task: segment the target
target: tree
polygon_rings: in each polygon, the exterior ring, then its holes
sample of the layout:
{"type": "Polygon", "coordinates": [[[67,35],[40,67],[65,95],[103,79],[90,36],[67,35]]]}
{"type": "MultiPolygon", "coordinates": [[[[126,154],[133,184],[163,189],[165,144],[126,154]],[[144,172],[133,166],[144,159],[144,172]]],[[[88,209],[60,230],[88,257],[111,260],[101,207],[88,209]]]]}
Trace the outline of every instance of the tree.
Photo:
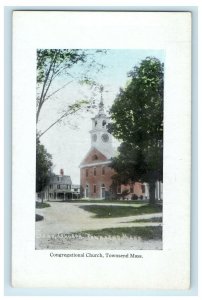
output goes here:
{"type": "Polygon", "coordinates": [[[47,184],[51,175],[51,168],[53,164],[52,163],[52,158],[51,154],[48,153],[44,146],[44,145],[41,144],[39,139],[37,136],[36,145],[36,192],[42,192],[44,188],[47,184]]]}
{"type": "MultiPolygon", "coordinates": [[[[89,51],[91,50],[71,49],[37,49],[37,88],[36,111],[36,122],[38,123],[41,110],[45,103],[51,99],[55,99],[57,93],[76,80],[81,84],[86,84],[92,88],[96,88],[97,84],[89,75],[89,71],[93,68],[94,72],[99,72],[104,66],[95,61],[94,54],[98,52],[105,53],[105,50],[97,50],[89,51]],[[83,73],[79,74],[75,72],[73,67],[76,65],[81,65],[82,63],[83,69],[83,73]],[[61,85],[61,81],[63,82],[61,85]]],[[[70,104],[65,108],[60,117],[55,120],[44,132],[39,133],[40,137],[52,127],[63,119],[72,114],[78,111],[83,107],[89,108],[89,105],[91,105],[90,101],[84,100],[76,100],[75,102],[70,104]]]]}
{"type": "Polygon", "coordinates": [[[130,81],[126,88],[121,90],[110,110],[112,122],[109,126],[108,129],[115,137],[123,141],[119,148],[119,155],[113,159],[111,166],[117,171],[114,180],[120,183],[125,183],[131,180],[134,181],[149,182],[150,203],[155,203],[155,181],[162,180],[163,166],[163,105],[164,65],[158,59],[151,57],[147,57],[129,73],[130,81]]]}

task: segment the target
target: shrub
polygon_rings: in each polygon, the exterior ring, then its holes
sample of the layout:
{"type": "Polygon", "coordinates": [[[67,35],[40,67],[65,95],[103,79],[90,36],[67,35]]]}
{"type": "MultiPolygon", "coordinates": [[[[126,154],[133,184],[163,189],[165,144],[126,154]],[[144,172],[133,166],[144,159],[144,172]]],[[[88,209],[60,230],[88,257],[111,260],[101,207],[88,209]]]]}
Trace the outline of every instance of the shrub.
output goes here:
{"type": "Polygon", "coordinates": [[[46,203],[42,202],[44,203],[40,202],[37,201],[36,204],[36,208],[43,208],[50,207],[50,204],[46,203]]]}
{"type": "Polygon", "coordinates": [[[123,198],[129,194],[129,190],[126,189],[122,191],[121,195],[123,198]]]}
{"type": "Polygon", "coordinates": [[[35,216],[35,220],[36,222],[39,221],[43,220],[45,218],[43,216],[36,214],[35,216]]]}
{"type": "Polygon", "coordinates": [[[139,197],[135,194],[133,194],[131,198],[133,200],[137,200],[138,198],[139,197]]]}

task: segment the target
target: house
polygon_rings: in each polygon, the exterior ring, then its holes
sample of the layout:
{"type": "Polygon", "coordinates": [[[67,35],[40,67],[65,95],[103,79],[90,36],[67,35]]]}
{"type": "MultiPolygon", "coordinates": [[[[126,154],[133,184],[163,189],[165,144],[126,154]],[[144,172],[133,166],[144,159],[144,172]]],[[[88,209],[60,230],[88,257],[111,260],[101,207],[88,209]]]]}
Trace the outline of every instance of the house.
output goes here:
{"type": "Polygon", "coordinates": [[[55,174],[51,176],[48,184],[45,188],[43,194],[44,192],[44,198],[49,201],[54,201],[59,200],[64,201],[72,199],[76,199],[80,198],[80,186],[78,185],[72,184],[72,181],[70,176],[66,175],[64,175],[64,170],[60,168],[60,173],[59,175],[55,175],[55,174]]]}
{"type": "MultiPolygon", "coordinates": [[[[116,155],[116,151],[113,147],[112,142],[112,136],[107,130],[107,126],[110,120],[108,116],[105,113],[103,100],[101,94],[101,99],[99,105],[99,109],[98,113],[92,120],[92,130],[90,131],[91,143],[91,147],[90,149],[80,164],[80,174],[81,196],[82,198],[93,199],[101,199],[112,198],[114,193],[112,189],[112,176],[116,174],[115,170],[110,167],[111,159],[116,155]]],[[[132,199],[135,195],[144,199],[148,199],[149,193],[148,184],[136,182],[131,184],[123,185],[117,187],[116,197],[122,196],[123,191],[127,191],[126,199],[132,199]]]]}

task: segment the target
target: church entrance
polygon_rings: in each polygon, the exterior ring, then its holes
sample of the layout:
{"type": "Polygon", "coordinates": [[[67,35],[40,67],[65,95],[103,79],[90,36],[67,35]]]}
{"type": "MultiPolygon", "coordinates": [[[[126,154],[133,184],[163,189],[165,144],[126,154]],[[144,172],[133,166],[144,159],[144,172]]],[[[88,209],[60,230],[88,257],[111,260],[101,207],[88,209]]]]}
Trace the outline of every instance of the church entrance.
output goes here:
{"type": "Polygon", "coordinates": [[[101,197],[102,199],[105,198],[105,186],[106,185],[102,184],[101,189],[101,197]]]}

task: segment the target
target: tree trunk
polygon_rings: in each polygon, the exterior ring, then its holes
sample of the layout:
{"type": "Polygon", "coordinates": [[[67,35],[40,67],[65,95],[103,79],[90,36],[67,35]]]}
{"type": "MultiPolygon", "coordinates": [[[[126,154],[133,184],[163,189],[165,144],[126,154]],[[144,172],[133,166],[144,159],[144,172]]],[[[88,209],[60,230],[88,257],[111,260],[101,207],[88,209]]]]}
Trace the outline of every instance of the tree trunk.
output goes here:
{"type": "Polygon", "coordinates": [[[151,204],[155,204],[155,182],[153,181],[151,182],[149,182],[149,203],[151,204]]]}

